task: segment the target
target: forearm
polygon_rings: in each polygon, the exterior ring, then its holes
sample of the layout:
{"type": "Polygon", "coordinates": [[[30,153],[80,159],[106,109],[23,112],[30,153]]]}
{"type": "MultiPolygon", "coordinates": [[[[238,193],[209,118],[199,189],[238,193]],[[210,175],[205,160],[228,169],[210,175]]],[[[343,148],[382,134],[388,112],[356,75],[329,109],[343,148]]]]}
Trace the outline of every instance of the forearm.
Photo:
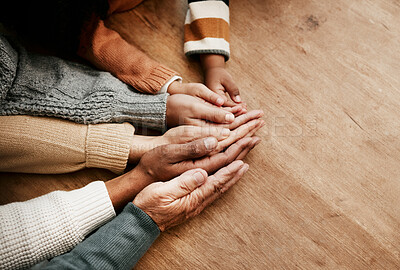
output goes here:
{"type": "Polygon", "coordinates": [[[111,201],[113,205],[115,210],[118,211],[128,203],[128,202],[133,201],[134,197],[144,188],[154,182],[153,178],[146,175],[142,172],[136,168],[125,174],[106,182],[106,186],[111,201]]]}
{"type": "Polygon", "coordinates": [[[124,82],[132,86],[136,89],[141,92],[154,94],[158,92],[165,83],[177,73],[174,71],[148,57],[146,54],[127,42],[115,31],[106,27],[103,21],[94,16],[91,21],[84,27],[83,34],[81,35],[80,46],[78,54],[89,61],[100,69],[109,72],[124,82]]]}
{"type": "Polygon", "coordinates": [[[24,116],[0,116],[0,156],[1,160],[0,171],[49,174],[66,173],[76,171],[85,168],[101,168],[108,169],[116,173],[122,173],[126,167],[133,140],[134,127],[128,123],[118,124],[85,125],[55,118],[24,116]]]}
{"type": "Polygon", "coordinates": [[[0,69],[8,72],[0,80],[2,84],[0,99],[0,115],[10,115],[23,114],[58,117],[71,120],[78,123],[93,124],[112,122],[128,122],[146,127],[157,129],[165,129],[165,122],[166,102],[168,94],[161,94],[152,96],[135,92],[132,88],[122,82],[107,72],[101,72],[76,63],[66,61],[53,57],[30,54],[21,48],[18,53],[3,36],[0,36],[1,48],[4,53],[4,58],[0,59],[0,69]]]}
{"type": "Polygon", "coordinates": [[[124,269],[131,270],[148,249],[160,233],[158,227],[148,215],[131,203],[128,203],[123,212],[114,219],[102,227],[70,252],[55,258],[43,269],[124,269]]]}
{"type": "Polygon", "coordinates": [[[28,201],[8,204],[0,207],[0,264],[3,269],[24,269],[33,265],[45,259],[48,259],[68,251],[84,239],[89,233],[116,216],[103,181],[98,182],[94,182],[81,189],[67,192],[63,191],[56,191],[28,201]]]}

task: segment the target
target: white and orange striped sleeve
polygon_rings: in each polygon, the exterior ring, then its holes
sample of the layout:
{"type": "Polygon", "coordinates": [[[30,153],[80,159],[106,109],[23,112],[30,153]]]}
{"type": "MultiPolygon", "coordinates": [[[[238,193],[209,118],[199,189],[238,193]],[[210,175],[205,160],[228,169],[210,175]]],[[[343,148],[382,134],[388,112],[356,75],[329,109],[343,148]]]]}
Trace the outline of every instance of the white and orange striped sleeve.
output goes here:
{"type": "Polygon", "coordinates": [[[184,52],[186,56],[189,56],[199,54],[217,54],[224,55],[226,60],[228,60],[230,56],[229,35],[229,0],[219,1],[203,1],[189,0],[188,10],[186,15],[184,31],[185,36],[184,43],[184,52]]]}

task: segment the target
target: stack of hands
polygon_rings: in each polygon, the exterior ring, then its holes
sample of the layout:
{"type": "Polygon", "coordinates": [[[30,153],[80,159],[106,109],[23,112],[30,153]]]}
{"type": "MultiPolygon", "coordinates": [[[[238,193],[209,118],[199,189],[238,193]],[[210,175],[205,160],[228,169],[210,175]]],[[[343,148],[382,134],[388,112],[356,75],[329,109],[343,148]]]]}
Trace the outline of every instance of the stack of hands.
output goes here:
{"type": "Polygon", "coordinates": [[[140,162],[133,170],[126,174],[106,183],[115,208],[120,209],[132,198],[132,194],[136,195],[133,202],[153,219],[162,231],[200,213],[207,206],[238,181],[250,166],[241,160],[260,142],[260,138],[254,136],[255,132],[265,124],[261,118],[264,112],[260,110],[248,111],[245,103],[241,101],[238,89],[230,76],[224,68],[212,65],[208,67],[206,60],[202,59],[205,70],[206,85],[199,83],[181,83],[176,81],[171,84],[168,89],[169,96],[167,102],[167,124],[170,129],[162,136],[157,137],[141,136],[135,136],[135,141],[129,159],[131,163],[140,162]]]}

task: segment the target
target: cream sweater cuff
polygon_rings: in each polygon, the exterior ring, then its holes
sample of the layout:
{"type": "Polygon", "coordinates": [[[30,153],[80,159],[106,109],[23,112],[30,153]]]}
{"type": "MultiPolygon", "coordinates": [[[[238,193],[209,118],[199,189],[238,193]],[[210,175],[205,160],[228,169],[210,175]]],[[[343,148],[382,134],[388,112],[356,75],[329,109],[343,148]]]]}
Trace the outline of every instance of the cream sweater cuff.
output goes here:
{"type": "Polygon", "coordinates": [[[119,174],[123,173],[126,167],[130,149],[133,139],[134,131],[134,127],[127,123],[122,124],[109,124],[105,125],[101,124],[97,125],[89,125],[86,142],[86,167],[103,168],[108,169],[113,172],[119,174]]]}
{"type": "Polygon", "coordinates": [[[92,231],[106,223],[116,215],[104,182],[100,181],[96,181],[91,183],[83,188],[64,193],[63,196],[68,202],[71,209],[71,215],[72,221],[79,229],[82,239],[92,231]]]}
{"type": "Polygon", "coordinates": [[[84,239],[87,234],[104,224],[114,217],[115,213],[105,185],[101,180],[90,184],[80,189],[71,191],[56,191],[28,201],[22,202],[18,202],[0,206],[0,269],[25,269],[43,260],[57,256],[70,250],[84,239]]]}

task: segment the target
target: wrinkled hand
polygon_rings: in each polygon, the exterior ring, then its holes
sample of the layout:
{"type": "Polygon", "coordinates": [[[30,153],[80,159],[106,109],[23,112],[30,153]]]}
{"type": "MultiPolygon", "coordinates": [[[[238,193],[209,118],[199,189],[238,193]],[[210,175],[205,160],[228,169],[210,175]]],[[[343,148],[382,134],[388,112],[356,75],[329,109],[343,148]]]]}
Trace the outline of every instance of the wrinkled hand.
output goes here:
{"type": "Polygon", "coordinates": [[[134,135],[128,159],[128,163],[138,163],[142,156],[149,151],[159,146],[169,144],[182,144],[194,141],[198,139],[209,137],[215,137],[219,141],[224,140],[230,136],[230,130],[227,128],[214,126],[206,126],[202,127],[196,126],[183,125],[170,129],[165,133],[161,136],[150,136],[134,135]]]}
{"type": "Polygon", "coordinates": [[[260,138],[256,137],[249,137],[241,139],[230,146],[223,152],[208,156],[217,147],[218,143],[214,137],[209,137],[204,139],[200,139],[186,144],[173,144],[160,146],[146,153],[141,159],[139,163],[131,172],[135,177],[140,178],[143,183],[143,187],[157,181],[164,181],[169,180],[179,175],[188,170],[196,168],[201,168],[210,173],[212,173],[235,160],[244,158],[248,152],[260,142],[260,138]]]}
{"type": "Polygon", "coordinates": [[[190,218],[199,214],[206,206],[210,204],[239,180],[248,169],[250,167],[241,161],[236,161],[219,170],[213,175],[207,177],[207,172],[201,169],[196,169],[188,171],[168,182],[159,182],[151,184],[141,191],[132,202],[150,216],[158,226],[161,231],[165,231],[169,228],[179,224],[190,218]]]}

